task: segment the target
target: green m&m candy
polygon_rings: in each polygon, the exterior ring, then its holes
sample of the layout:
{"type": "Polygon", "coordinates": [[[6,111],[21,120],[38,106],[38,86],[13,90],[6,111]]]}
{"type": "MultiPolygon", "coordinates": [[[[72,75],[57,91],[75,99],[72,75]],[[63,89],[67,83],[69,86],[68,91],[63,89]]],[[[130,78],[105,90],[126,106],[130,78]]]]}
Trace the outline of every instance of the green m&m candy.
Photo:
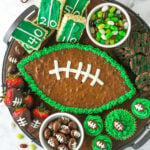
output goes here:
{"type": "Polygon", "coordinates": [[[106,35],[107,40],[108,39],[112,37],[113,36],[112,32],[108,32],[106,35]]]}
{"type": "Polygon", "coordinates": [[[113,31],[117,31],[118,29],[118,27],[114,25],[113,25],[109,28],[113,31]]]}
{"type": "Polygon", "coordinates": [[[120,32],[119,30],[119,35],[123,37],[126,35],[126,32],[122,30],[120,32]]]}
{"type": "Polygon", "coordinates": [[[97,17],[102,18],[103,14],[103,12],[102,11],[98,11],[97,13],[97,17]]]}
{"type": "Polygon", "coordinates": [[[109,18],[114,17],[114,13],[110,12],[109,14],[108,12],[108,16],[109,18]]]}
{"type": "Polygon", "coordinates": [[[112,17],[111,20],[115,22],[118,22],[119,19],[116,17],[112,17]]]}
{"type": "Polygon", "coordinates": [[[114,13],[116,9],[116,7],[112,6],[109,11],[109,12],[114,13]]]}

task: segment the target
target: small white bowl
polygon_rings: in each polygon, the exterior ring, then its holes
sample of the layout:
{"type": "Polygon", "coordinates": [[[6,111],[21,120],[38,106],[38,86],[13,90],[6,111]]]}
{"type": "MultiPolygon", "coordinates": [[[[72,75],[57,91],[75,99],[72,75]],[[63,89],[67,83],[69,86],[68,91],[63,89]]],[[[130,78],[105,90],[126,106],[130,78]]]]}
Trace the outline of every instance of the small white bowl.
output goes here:
{"type": "Polygon", "coordinates": [[[44,121],[41,126],[39,136],[42,147],[43,145],[44,150],[51,150],[50,147],[47,142],[44,138],[43,133],[44,133],[44,129],[47,127],[50,122],[55,120],[56,119],[65,116],[63,117],[68,117],[68,118],[76,123],[78,127],[81,134],[81,136],[77,147],[76,150],[80,150],[78,149],[82,146],[84,139],[84,131],[82,125],[78,119],[74,116],[70,114],[66,113],[56,113],[50,116],[46,119],[44,121]]]}
{"type": "Polygon", "coordinates": [[[126,40],[129,36],[131,31],[131,20],[129,15],[125,9],[118,5],[113,3],[103,3],[93,8],[89,14],[87,18],[86,30],[89,37],[92,41],[92,42],[101,47],[106,48],[113,48],[119,46],[126,41],[126,40]],[[125,37],[117,43],[113,45],[108,45],[102,44],[95,40],[92,36],[90,32],[90,29],[89,22],[92,15],[94,13],[98,10],[104,6],[113,6],[120,10],[125,16],[129,25],[128,24],[128,29],[125,37]]]}

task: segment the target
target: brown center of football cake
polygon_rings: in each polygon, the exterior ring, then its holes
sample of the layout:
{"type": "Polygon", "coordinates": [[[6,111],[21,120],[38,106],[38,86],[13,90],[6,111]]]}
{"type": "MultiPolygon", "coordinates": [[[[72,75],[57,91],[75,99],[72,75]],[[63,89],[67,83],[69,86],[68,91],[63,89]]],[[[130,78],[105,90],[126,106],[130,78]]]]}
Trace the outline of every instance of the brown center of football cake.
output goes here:
{"type": "Polygon", "coordinates": [[[89,51],[81,50],[77,48],[72,48],[68,49],[63,49],[60,51],[55,51],[48,54],[35,59],[24,66],[28,74],[32,77],[36,84],[43,93],[48,97],[57,102],[61,104],[69,107],[88,108],[96,108],[108,103],[109,102],[116,99],[123,95],[129,91],[128,87],[121,76],[119,71],[108,62],[106,64],[106,59],[99,56],[89,51]]]}

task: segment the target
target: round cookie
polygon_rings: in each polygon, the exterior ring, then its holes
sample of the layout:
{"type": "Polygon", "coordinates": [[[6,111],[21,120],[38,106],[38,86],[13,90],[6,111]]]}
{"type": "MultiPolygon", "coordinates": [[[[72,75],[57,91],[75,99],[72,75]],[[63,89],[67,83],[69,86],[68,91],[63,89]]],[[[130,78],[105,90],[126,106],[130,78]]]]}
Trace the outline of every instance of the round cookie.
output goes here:
{"type": "Polygon", "coordinates": [[[148,99],[138,98],[132,103],[131,110],[132,108],[132,113],[137,117],[141,119],[144,119],[150,116],[150,101],[148,99]]]}
{"type": "Polygon", "coordinates": [[[113,137],[114,139],[121,140],[125,140],[132,136],[135,133],[136,129],[136,123],[135,119],[129,112],[122,109],[117,109],[113,111],[108,114],[105,120],[105,126],[107,133],[113,137]]]}
{"type": "Polygon", "coordinates": [[[90,115],[85,119],[84,124],[84,128],[87,134],[92,136],[96,136],[101,133],[101,132],[103,129],[103,124],[102,120],[100,116],[94,116],[90,115]]]}
{"type": "Polygon", "coordinates": [[[142,74],[137,76],[135,80],[135,84],[136,84],[138,89],[146,92],[150,91],[150,73],[146,72],[145,72],[142,74]]]}
{"type": "Polygon", "coordinates": [[[108,137],[110,136],[105,135],[101,135],[103,134],[99,135],[93,140],[92,145],[93,150],[111,150],[112,148],[112,143],[110,138],[108,137]]]}

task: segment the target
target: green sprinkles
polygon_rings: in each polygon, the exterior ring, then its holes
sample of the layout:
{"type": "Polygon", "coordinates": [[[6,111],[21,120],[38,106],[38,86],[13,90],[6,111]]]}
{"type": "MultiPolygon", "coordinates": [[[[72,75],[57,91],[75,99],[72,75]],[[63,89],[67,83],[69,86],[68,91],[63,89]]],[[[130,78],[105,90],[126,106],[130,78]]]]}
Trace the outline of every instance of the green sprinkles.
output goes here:
{"type": "Polygon", "coordinates": [[[107,133],[113,137],[114,138],[118,140],[125,140],[132,136],[135,133],[136,129],[136,123],[135,119],[129,112],[122,109],[118,109],[111,112],[111,113],[107,115],[105,122],[105,126],[107,133]],[[115,121],[120,122],[120,124],[114,125],[114,122],[117,122],[115,121]],[[122,130],[120,129],[121,123],[123,126],[122,130]]]}
{"type": "Polygon", "coordinates": [[[94,116],[90,115],[85,119],[84,123],[84,127],[85,131],[88,135],[94,136],[98,136],[96,135],[100,134],[103,129],[103,124],[102,120],[100,116],[94,116]]]}

